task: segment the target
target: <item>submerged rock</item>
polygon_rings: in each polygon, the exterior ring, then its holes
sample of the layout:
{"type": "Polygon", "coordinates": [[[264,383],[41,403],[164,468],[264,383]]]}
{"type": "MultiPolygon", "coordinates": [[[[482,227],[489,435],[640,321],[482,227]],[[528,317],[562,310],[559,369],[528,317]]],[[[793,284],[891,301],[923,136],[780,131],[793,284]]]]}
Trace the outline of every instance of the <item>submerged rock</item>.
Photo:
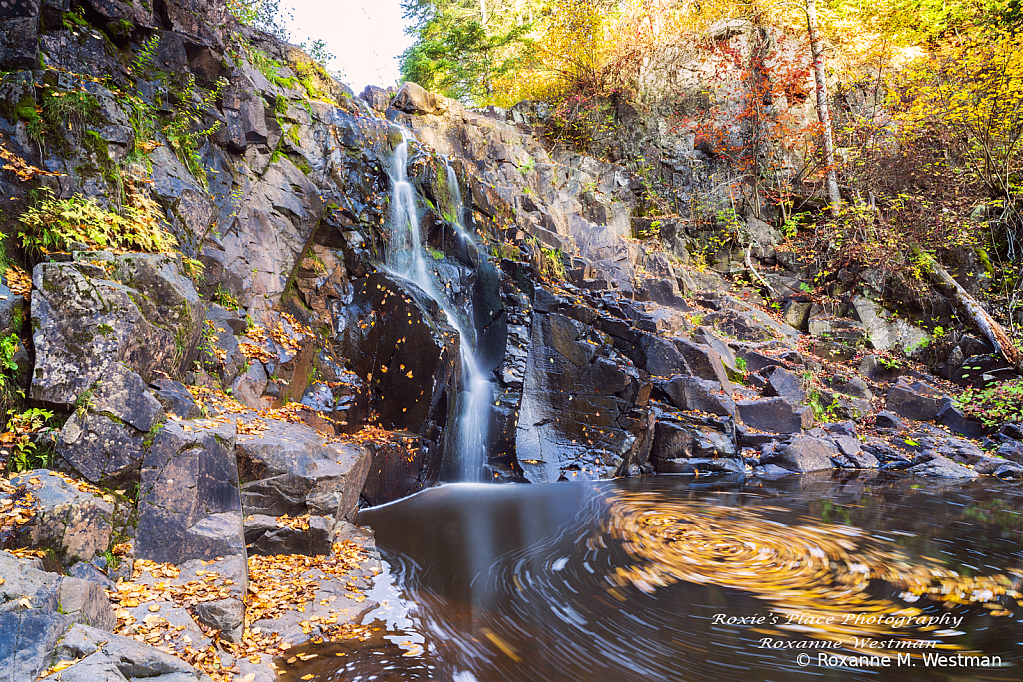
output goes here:
{"type": "Polygon", "coordinates": [[[952,461],[941,455],[933,455],[924,461],[913,465],[905,469],[906,473],[922,477],[962,479],[978,477],[978,472],[952,461]]]}

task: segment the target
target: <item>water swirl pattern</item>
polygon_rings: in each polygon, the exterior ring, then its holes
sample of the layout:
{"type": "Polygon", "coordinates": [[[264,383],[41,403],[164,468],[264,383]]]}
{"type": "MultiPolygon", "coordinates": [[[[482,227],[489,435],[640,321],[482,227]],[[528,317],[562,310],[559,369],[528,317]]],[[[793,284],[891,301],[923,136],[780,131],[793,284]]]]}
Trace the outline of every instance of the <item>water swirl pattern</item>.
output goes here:
{"type": "Polygon", "coordinates": [[[397,585],[370,598],[386,601],[369,640],[311,647],[320,656],[280,678],[361,681],[449,680],[455,682],[513,680],[602,682],[736,680],[1017,680],[1023,677],[1023,544],[1022,491],[1012,487],[957,485],[943,490],[914,488],[910,479],[876,477],[870,480],[804,476],[791,481],[650,479],[583,484],[443,486],[363,514],[359,521],[373,526],[397,585]],[[880,670],[850,664],[818,666],[818,656],[903,658],[905,664],[880,670]],[[984,658],[996,664],[977,669],[939,665],[935,656],[984,658]]]}
{"type": "Polygon", "coordinates": [[[864,654],[910,652],[915,657],[935,649],[960,650],[951,635],[956,619],[926,614],[921,607],[906,605],[921,599],[940,604],[980,604],[988,608],[992,617],[1011,616],[1023,597],[1018,591],[1023,571],[1013,567],[1008,573],[975,577],[965,576],[927,557],[915,561],[888,542],[879,542],[859,528],[807,519],[801,525],[785,526],[766,518],[766,514],[786,510],[764,506],[711,506],[691,500],[667,502],[652,493],[617,493],[611,496],[607,529],[639,563],[617,569],[615,582],[651,592],[677,582],[711,584],[743,591],[770,603],[769,609],[780,618],[766,618],[771,627],[797,632],[864,654]],[[880,580],[899,590],[898,598],[872,596],[871,587],[880,580]]]}

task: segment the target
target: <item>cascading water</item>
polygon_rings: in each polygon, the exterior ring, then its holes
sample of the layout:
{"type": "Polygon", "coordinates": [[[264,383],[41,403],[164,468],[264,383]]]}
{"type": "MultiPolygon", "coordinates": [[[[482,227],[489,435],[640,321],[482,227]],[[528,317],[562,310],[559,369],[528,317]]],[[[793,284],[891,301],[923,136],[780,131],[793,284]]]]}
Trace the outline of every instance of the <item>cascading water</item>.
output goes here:
{"type": "MultiPolygon", "coordinates": [[[[485,461],[492,387],[475,356],[473,339],[454,312],[454,306],[443,296],[430,275],[421,241],[414,190],[407,177],[408,147],[409,134],[402,128],[402,141],[395,150],[389,174],[392,185],[392,223],[387,251],[388,268],[395,275],[416,285],[444,311],[450,325],[458,332],[462,373],[462,390],[456,402],[456,441],[454,450],[458,457],[459,480],[472,482],[481,481],[485,461]]],[[[462,225],[463,206],[454,173],[448,165],[448,178],[458,217],[458,228],[463,237],[472,241],[462,225]]],[[[473,320],[470,303],[468,319],[473,320]]]]}
{"type": "Polygon", "coordinates": [[[464,205],[456,175],[454,170],[448,161],[445,160],[446,175],[452,203],[455,209],[456,221],[456,228],[461,238],[465,240],[476,249],[475,241],[465,227],[464,205]]]}

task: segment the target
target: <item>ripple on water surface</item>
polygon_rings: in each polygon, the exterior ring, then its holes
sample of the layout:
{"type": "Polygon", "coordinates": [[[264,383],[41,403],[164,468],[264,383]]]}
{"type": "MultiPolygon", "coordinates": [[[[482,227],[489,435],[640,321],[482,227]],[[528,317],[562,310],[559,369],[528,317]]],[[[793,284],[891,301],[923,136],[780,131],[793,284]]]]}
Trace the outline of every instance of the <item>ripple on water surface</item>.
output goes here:
{"type": "Polygon", "coordinates": [[[318,647],[316,659],[280,678],[342,680],[560,681],[619,682],[646,680],[1018,680],[1023,678],[1023,589],[1023,494],[1011,486],[970,484],[925,490],[909,479],[803,477],[788,481],[645,479],[587,484],[441,486],[391,505],[364,511],[359,522],[370,525],[397,579],[370,639],[318,647]]]}

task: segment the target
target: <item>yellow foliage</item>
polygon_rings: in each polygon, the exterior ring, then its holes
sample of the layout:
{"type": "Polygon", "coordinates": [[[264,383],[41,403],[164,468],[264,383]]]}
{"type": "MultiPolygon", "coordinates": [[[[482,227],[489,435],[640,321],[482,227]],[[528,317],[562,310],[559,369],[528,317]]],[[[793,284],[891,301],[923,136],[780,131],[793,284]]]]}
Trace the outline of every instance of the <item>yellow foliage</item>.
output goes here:
{"type": "Polygon", "coordinates": [[[903,93],[911,100],[902,119],[909,132],[918,131],[936,123],[945,125],[954,133],[960,149],[971,161],[981,180],[996,193],[1008,192],[1015,176],[1023,171],[1020,144],[1023,133],[1023,35],[1002,31],[957,42],[913,64],[903,75],[903,93]]]}
{"type": "Polygon", "coordinates": [[[623,0],[619,2],[604,0],[551,0],[547,11],[538,20],[531,36],[530,54],[525,66],[514,75],[494,81],[494,98],[496,105],[507,106],[522,100],[558,100],[570,94],[593,95],[629,87],[642,55],[658,44],[674,42],[683,34],[692,33],[684,28],[685,21],[691,21],[692,7],[663,0],[623,0]]]}

